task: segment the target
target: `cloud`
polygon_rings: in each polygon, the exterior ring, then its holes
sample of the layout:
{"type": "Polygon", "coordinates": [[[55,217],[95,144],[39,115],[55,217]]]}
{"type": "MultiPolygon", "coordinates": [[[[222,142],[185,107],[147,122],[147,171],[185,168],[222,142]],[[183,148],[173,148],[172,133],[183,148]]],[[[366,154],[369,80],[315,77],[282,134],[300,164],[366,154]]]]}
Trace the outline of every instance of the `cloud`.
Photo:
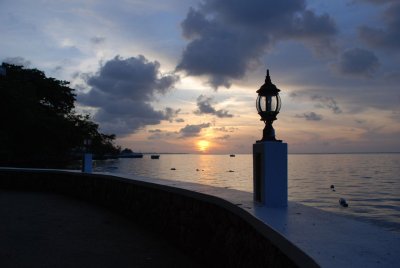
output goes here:
{"type": "MultiPolygon", "coordinates": [[[[387,7],[385,11],[382,15],[382,20],[384,24],[384,28],[380,28],[365,26],[361,26],[358,30],[360,38],[364,40],[368,44],[373,47],[378,48],[385,49],[389,49],[393,51],[397,51],[400,47],[400,2],[396,0],[390,1],[382,1],[381,4],[387,2],[391,3],[387,7]]],[[[368,0],[371,2],[378,3],[378,1],[374,1],[368,0]]]]}
{"type": "MultiPolygon", "coordinates": [[[[392,119],[400,123],[400,111],[398,110],[396,111],[392,111],[390,117],[392,119]]],[[[399,99],[400,101],[400,97],[399,95],[399,99]]]]}
{"type": "Polygon", "coordinates": [[[378,68],[380,64],[379,60],[374,53],[368,50],[363,49],[359,48],[354,48],[343,52],[338,63],[334,67],[340,74],[354,76],[372,77],[378,68]]]}
{"type": "Polygon", "coordinates": [[[390,82],[399,83],[400,81],[400,71],[392,71],[388,73],[386,73],[384,78],[386,82],[390,82]]]}
{"type": "Polygon", "coordinates": [[[95,37],[90,38],[90,42],[96,45],[101,44],[105,42],[106,38],[104,37],[95,36],[95,37]]]}
{"type": "Polygon", "coordinates": [[[222,136],[214,138],[221,141],[229,140],[228,139],[230,138],[230,135],[224,135],[222,136]]]}
{"type": "Polygon", "coordinates": [[[160,133],[163,131],[159,129],[155,129],[153,130],[148,130],[149,133],[160,133]]]}
{"type": "Polygon", "coordinates": [[[268,48],[278,41],[291,39],[301,41],[320,52],[332,49],[333,45],[333,38],[337,32],[336,26],[332,18],[328,14],[317,15],[312,11],[307,9],[305,0],[282,0],[278,2],[270,0],[255,0],[250,2],[239,0],[203,0],[197,8],[191,8],[182,24],[183,36],[189,40],[181,59],[176,69],[185,71],[188,75],[201,76],[208,76],[208,83],[216,89],[221,86],[229,87],[232,79],[238,79],[243,77],[248,69],[258,65],[260,59],[268,48]]]}
{"type": "Polygon", "coordinates": [[[180,133],[182,138],[190,137],[194,137],[198,136],[202,129],[210,127],[212,125],[209,123],[202,123],[204,124],[192,125],[186,125],[184,128],[180,129],[179,133],[180,133]]]}
{"type": "MultiPolygon", "coordinates": [[[[315,106],[316,108],[327,109],[331,110],[333,113],[338,114],[342,113],[342,110],[337,103],[337,102],[333,97],[329,97],[323,96],[318,93],[314,93],[313,95],[308,95],[312,92],[316,92],[318,91],[313,91],[309,92],[305,91],[299,91],[301,92],[292,93],[291,92],[290,97],[296,99],[296,101],[307,101],[310,99],[315,102],[315,106]]],[[[300,114],[301,115],[296,115],[296,117],[304,117],[304,116],[300,114]]]]}
{"type": "Polygon", "coordinates": [[[358,0],[358,2],[367,2],[375,4],[383,4],[398,1],[396,0],[358,0]]]}
{"type": "Polygon", "coordinates": [[[310,113],[298,114],[294,116],[297,118],[303,118],[307,120],[308,121],[319,121],[323,119],[322,115],[317,114],[313,112],[308,112],[310,113]]]}
{"type": "Polygon", "coordinates": [[[310,98],[318,102],[316,105],[317,108],[326,108],[330,109],[333,113],[337,114],[342,113],[342,111],[340,107],[338,106],[336,100],[331,97],[326,97],[318,95],[314,95],[310,98]]]}
{"type": "Polygon", "coordinates": [[[200,95],[197,99],[197,103],[198,109],[194,113],[197,115],[209,114],[214,115],[220,118],[230,118],[234,116],[231,114],[226,110],[220,109],[221,110],[216,110],[212,105],[213,99],[212,97],[208,97],[204,95],[200,95]]]}
{"type": "Polygon", "coordinates": [[[57,66],[53,69],[53,72],[59,72],[63,70],[63,67],[59,65],[57,66]]]}
{"type": "Polygon", "coordinates": [[[181,110],[182,109],[175,109],[168,107],[166,107],[165,110],[165,115],[167,119],[169,122],[173,122],[173,119],[177,117],[181,110]]]}
{"type": "Polygon", "coordinates": [[[14,65],[22,66],[26,68],[30,66],[31,64],[31,62],[22,57],[16,56],[18,57],[8,57],[3,60],[4,63],[6,63],[14,65]]]}
{"type": "Polygon", "coordinates": [[[216,131],[223,132],[235,132],[233,131],[238,130],[238,128],[232,127],[227,128],[229,127],[220,127],[218,128],[212,128],[216,131]]]}
{"type": "Polygon", "coordinates": [[[147,60],[144,56],[140,55],[137,57],[124,58],[117,56],[103,64],[96,74],[90,74],[86,75],[86,82],[91,88],[90,92],[78,95],[78,101],[82,104],[97,108],[97,112],[94,116],[94,120],[97,121],[104,132],[114,133],[121,136],[130,134],[147,125],[154,125],[159,124],[161,120],[169,120],[179,111],[167,107],[165,111],[157,111],[151,106],[151,102],[155,100],[157,95],[164,94],[173,87],[178,77],[172,74],[168,75],[162,75],[159,70],[160,65],[157,61],[151,62],[147,60]]]}
{"type": "Polygon", "coordinates": [[[169,138],[176,138],[178,134],[178,132],[165,131],[158,129],[153,129],[155,130],[151,130],[147,131],[152,135],[148,136],[149,141],[150,140],[161,140],[169,138]]]}

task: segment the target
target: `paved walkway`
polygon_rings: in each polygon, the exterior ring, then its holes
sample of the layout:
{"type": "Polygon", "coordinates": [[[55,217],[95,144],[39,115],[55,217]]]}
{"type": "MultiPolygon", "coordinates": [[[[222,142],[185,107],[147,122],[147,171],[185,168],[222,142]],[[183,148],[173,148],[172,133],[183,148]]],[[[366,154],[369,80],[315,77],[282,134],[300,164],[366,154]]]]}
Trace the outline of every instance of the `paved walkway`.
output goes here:
{"type": "Polygon", "coordinates": [[[163,267],[200,267],[197,263],[159,237],[120,215],[108,210],[85,202],[54,194],[26,192],[13,192],[0,190],[0,267],[4,268],[13,267],[163,267]]]}

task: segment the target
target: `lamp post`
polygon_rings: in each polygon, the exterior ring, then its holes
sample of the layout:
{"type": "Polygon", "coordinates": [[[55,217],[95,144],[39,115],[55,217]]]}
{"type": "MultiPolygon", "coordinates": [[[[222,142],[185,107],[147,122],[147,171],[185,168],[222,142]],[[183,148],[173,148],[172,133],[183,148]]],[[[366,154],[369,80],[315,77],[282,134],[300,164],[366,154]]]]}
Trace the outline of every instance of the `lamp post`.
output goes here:
{"type": "Polygon", "coordinates": [[[258,113],[261,117],[260,121],[264,121],[265,125],[263,132],[263,136],[261,140],[256,142],[273,141],[277,141],[281,142],[280,140],[276,140],[275,135],[275,131],[272,125],[273,121],[277,119],[276,117],[280,110],[281,106],[281,102],[279,94],[280,90],[271,82],[271,79],[269,74],[269,70],[267,70],[267,74],[265,79],[265,83],[261,86],[259,90],[255,91],[259,94],[256,102],[256,106],[258,113]]]}
{"type": "Polygon", "coordinates": [[[7,72],[5,67],[1,66],[0,67],[0,76],[6,76],[6,74],[7,72]]]}
{"type": "Polygon", "coordinates": [[[82,162],[82,172],[89,173],[93,172],[92,171],[92,155],[90,152],[91,140],[91,139],[86,138],[88,139],[84,139],[83,144],[84,142],[84,150],[82,162]]]}
{"type": "Polygon", "coordinates": [[[279,94],[280,91],[271,81],[268,69],[267,72],[265,82],[257,91],[258,95],[256,102],[256,107],[261,119],[265,124],[262,139],[253,144],[253,177],[254,201],[261,206],[274,207],[286,207],[288,194],[287,187],[287,144],[275,138],[275,131],[272,125],[276,119],[281,107],[281,100],[279,94]]]}

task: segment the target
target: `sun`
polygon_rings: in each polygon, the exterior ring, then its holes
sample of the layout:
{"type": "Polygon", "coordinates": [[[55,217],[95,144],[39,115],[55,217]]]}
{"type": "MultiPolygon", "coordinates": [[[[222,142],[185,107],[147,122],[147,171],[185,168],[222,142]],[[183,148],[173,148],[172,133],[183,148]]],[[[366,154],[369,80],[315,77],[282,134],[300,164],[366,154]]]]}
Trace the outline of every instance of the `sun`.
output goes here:
{"type": "Polygon", "coordinates": [[[207,150],[210,145],[210,142],[205,140],[201,140],[197,142],[197,147],[199,151],[204,152],[207,150]]]}

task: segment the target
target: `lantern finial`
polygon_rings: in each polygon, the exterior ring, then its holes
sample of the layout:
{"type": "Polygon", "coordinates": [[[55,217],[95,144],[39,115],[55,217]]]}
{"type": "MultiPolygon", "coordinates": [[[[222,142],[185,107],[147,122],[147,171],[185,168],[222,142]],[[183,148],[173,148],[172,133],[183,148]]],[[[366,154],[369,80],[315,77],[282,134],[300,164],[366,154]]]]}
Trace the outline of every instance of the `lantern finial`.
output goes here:
{"type": "Polygon", "coordinates": [[[265,82],[268,83],[268,82],[271,83],[271,79],[269,73],[269,69],[267,69],[266,78],[265,77],[265,82]]]}

